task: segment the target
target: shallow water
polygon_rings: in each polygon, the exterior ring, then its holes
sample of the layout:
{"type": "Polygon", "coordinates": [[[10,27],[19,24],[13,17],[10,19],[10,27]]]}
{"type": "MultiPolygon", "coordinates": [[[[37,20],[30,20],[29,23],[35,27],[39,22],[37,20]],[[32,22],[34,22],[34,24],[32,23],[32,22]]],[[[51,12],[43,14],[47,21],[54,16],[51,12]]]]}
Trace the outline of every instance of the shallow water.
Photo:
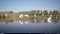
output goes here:
{"type": "Polygon", "coordinates": [[[43,32],[41,33],[46,32],[60,32],[60,20],[51,20],[51,22],[49,22],[46,20],[39,20],[36,19],[32,20],[25,20],[13,21],[10,22],[6,21],[0,21],[0,33],[38,33],[43,32]]]}

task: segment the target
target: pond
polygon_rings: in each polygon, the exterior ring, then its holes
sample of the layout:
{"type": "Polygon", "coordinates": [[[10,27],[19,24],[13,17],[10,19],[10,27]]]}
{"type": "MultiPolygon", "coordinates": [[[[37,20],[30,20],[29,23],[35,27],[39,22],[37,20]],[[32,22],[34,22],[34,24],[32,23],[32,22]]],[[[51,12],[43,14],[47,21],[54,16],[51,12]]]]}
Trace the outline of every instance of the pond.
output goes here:
{"type": "Polygon", "coordinates": [[[33,19],[29,20],[23,20],[11,21],[0,21],[0,33],[39,33],[43,32],[41,33],[50,32],[48,33],[53,32],[60,32],[60,20],[51,20],[51,22],[46,21],[48,20],[42,20],[33,19]]]}

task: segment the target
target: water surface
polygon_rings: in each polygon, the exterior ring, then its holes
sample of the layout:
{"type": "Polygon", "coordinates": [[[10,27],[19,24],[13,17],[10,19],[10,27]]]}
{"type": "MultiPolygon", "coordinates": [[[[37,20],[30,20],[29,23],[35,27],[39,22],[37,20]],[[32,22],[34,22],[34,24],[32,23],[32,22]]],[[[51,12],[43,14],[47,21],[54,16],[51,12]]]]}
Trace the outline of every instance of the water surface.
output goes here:
{"type": "Polygon", "coordinates": [[[3,33],[34,33],[47,32],[60,32],[60,20],[51,20],[51,22],[46,21],[48,20],[42,20],[32,19],[30,20],[24,20],[12,21],[11,22],[7,21],[0,21],[0,32],[3,33]]]}

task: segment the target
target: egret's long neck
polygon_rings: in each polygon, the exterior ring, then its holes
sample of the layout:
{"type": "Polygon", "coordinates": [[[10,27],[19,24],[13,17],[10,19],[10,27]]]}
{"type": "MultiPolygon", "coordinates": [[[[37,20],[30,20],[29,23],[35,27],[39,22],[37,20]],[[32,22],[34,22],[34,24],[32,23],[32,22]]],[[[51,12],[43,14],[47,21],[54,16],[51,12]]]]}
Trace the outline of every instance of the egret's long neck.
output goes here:
{"type": "Polygon", "coordinates": [[[52,16],[48,17],[51,18],[51,17],[52,16]]]}
{"type": "Polygon", "coordinates": [[[52,16],[51,14],[49,18],[53,17],[52,16]]]}
{"type": "Polygon", "coordinates": [[[52,15],[49,16],[52,17],[52,15]]]}

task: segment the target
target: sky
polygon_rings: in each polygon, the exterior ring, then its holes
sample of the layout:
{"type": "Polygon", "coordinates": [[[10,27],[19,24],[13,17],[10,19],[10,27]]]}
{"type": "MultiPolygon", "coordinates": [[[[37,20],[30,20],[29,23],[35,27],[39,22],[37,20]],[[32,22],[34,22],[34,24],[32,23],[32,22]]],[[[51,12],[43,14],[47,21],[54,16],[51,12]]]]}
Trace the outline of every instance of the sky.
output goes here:
{"type": "Polygon", "coordinates": [[[13,12],[23,11],[36,10],[60,10],[60,0],[0,0],[0,12],[3,11],[15,11],[13,12]]]}

